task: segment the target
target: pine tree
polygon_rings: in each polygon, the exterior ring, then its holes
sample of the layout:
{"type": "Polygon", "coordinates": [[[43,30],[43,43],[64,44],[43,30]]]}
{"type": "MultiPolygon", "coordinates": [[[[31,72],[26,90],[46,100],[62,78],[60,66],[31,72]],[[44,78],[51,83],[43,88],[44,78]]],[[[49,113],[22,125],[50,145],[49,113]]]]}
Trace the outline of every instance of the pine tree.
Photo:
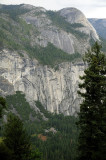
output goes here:
{"type": "Polygon", "coordinates": [[[9,151],[8,147],[6,147],[6,145],[4,143],[0,142],[0,160],[12,160],[12,154],[10,150],[9,151]]]}
{"type": "Polygon", "coordinates": [[[19,118],[19,117],[12,114],[9,114],[7,120],[7,122],[4,129],[4,134],[5,140],[4,138],[4,143],[13,154],[13,159],[16,160],[29,160],[30,154],[30,141],[29,137],[23,127],[23,123],[22,122],[19,118]]]}
{"type": "Polygon", "coordinates": [[[0,118],[2,118],[2,115],[3,109],[6,109],[6,102],[4,98],[2,97],[0,97],[0,118]]]}
{"type": "Polygon", "coordinates": [[[87,62],[87,69],[85,69],[84,74],[80,79],[84,81],[83,82],[79,84],[79,88],[84,90],[77,92],[81,95],[82,99],[82,102],[80,106],[79,120],[78,124],[80,128],[79,142],[78,151],[79,151],[78,160],[105,160],[106,156],[105,151],[106,153],[106,124],[105,126],[106,120],[106,59],[105,55],[101,52],[101,45],[100,45],[96,42],[92,48],[87,52],[85,58],[85,62],[87,62]]]}

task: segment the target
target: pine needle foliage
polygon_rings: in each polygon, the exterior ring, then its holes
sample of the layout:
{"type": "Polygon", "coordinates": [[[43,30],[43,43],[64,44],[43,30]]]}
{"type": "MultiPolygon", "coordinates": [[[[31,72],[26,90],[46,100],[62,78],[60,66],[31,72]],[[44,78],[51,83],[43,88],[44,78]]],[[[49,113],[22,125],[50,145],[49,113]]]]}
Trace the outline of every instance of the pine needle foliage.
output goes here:
{"type": "Polygon", "coordinates": [[[21,120],[20,120],[18,116],[16,116],[11,113],[12,114],[9,114],[7,118],[7,122],[4,129],[4,143],[8,148],[8,149],[12,151],[12,158],[15,160],[29,160],[30,158],[30,146],[31,146],[30,142],[30,138],[27,134],[23,126],[23,124],[21,120]]]}
{"type": "Polygon", "coordinates": [[[85,61],[87,65],[87,69],[85,69],[84,74],[84,75],[80,78],[83,82],[79,84],[80,91],[77,92],[81,95],[81,96],[83,100],[80,106],[79,120],[78,124],[80,128],[79,142],[78,151],[79,151],[78,160],[105,160],[106,156],[106,135],[105,137],[106,131],[106,124],[105,126],[106,118],[106,59],[105,55],[101,52],[101,45],[99,45],[97,41],[91,49],[87,52],[85,57],[85,61]]]}

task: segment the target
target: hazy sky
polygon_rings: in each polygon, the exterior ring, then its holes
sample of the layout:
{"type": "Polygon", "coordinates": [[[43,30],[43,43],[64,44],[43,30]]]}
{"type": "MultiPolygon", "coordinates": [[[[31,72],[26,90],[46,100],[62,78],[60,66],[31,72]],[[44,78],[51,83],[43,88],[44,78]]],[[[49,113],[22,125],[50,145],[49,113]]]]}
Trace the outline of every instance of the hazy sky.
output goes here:
{"type": "Polygon", "coordinates": [[[40,6],[45,8],[48,9],[53,10],[57,10],[67,7],[74,7],[80,10],[84,13],[87,18],[106,18],[106,0],[0,0],[0,3],[3,4],[23,4],[21,3],[30,4],[36,6],[40,6]]]}

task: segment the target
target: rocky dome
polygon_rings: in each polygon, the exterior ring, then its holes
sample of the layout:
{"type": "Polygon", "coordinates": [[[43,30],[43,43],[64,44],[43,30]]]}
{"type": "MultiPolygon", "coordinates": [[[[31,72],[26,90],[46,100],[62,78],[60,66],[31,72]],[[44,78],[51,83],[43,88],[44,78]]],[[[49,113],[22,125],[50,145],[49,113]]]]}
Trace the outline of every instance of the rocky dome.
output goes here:
{"type": "Polygon", "coordinates": [[[72,7],[68,8],[64,8],[59,11],[60,15],[64,17],[66,20],[67,21],[72,24],[77,23],[79,23],[83,25],[84,27],[81,28],[80,31],[90,35],[92,35],[93,39],[98,40],[99,40],[99,38],[95,30],[91,24],[89,22],[83,13],[79,10],[75,8],[70,8],[72,7]]]}

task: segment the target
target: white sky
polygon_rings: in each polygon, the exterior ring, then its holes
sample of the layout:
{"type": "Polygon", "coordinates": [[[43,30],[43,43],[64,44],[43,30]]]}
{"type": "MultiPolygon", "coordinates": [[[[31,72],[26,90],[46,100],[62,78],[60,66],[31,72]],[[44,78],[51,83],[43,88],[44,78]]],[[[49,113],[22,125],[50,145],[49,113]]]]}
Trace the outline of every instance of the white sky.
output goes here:
{"type": "Polygon", "coordinates": [[[80,10],[84,13],[87,18],[106,18],[106,0],[0,0],[0,4],[23,4],[21,3],[30,4],[36,6],[40,6],[46,8],[44,9],[57,10],[67,7],[74,7],[80,10]]]}

